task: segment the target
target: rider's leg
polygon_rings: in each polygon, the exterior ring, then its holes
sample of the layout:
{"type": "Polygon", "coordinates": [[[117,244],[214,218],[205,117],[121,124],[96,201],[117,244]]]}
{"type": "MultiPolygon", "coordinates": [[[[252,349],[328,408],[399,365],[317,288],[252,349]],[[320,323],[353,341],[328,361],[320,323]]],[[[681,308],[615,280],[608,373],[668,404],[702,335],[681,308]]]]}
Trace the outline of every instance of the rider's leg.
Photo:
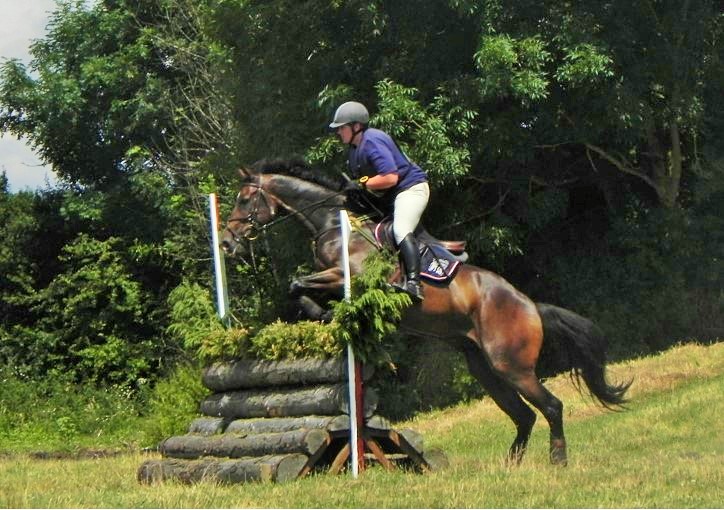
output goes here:
{"type": "Polygon", "coordinates": [[[414,298],[421,300],[424,298],[420,281],[420,265],[418,245],[413,233],[409,233],[399,244],[399,251],[405,270],[406,277],[404,282],[394,286],[408,293],[414,298]]]}
{"type": "Polygon", "coordinates": [[[418,245],[413,233],[418,224],[427,204],[429,197],[429,187],[427,183],[421,183],[399,193],[395,200],[393,228],[395,239],[399,247],[401,260],[405,269],[406,279],[404,283],[397,286],[418,299],[423,299],[422,290],[419,277],[420,273],[420,265],[418,245]]]}

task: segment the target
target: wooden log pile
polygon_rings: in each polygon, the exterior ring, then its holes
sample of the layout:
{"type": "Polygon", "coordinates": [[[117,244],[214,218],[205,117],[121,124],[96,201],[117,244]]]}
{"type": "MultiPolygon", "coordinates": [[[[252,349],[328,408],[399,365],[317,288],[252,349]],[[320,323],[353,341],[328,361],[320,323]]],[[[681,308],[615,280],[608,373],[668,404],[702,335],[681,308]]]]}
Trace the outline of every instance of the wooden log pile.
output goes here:
{"type": "MultiPolygon", "coordinates": [[[[269,481],[280,482],[301,477],[313,471],[341,472],[350,456],[349,438],[350,424],[346,379],[346,361],[342,359],[270,361],[244,360],[213,364],[203,372],[203,384],[213,392],[200,403],[201,417],[191,423],[187,434],[168,438],[159,445],[161,460],[148,460],[139,467],[137,477],[140,483],[152,483],[170,480],[192,483],[204,479],[225,483],[237,483],[249,481],[269,481]]],[[[379,463],[388,469],[406,466],[422,471],[437,470],[448,463],[441,452],[424,450],[422,436],[411,430],[395,431],[386,419],[374,415],[379,400],[374,391],[366,389],[364,395],[365,424],[361,432],[366,449],[366,460],[379,463]]],[[[366,370],[362,377],[367,380],[373,374],[366,370]]]]}

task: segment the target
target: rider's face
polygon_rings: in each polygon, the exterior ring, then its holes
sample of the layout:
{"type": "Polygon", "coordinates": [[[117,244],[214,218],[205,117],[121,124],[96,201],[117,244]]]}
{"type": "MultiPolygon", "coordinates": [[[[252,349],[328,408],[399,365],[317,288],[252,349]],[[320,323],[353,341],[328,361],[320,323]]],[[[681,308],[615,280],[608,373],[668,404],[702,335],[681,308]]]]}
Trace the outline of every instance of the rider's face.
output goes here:
{"type": "Polygon", "coordinates": [[[337,128],[336,129],[336,134],[342,143],[345,144],[355,143],[359,141],[358,139],[361,135],[361,131],[359,129],[359,124],[355,123],[356,124],[346,124],[337,128]]]}
{"type": "Polygon", "coordinates": [[[349,144],[351,141],[353,136],[352,133],[352,128],[350,124],[344,124],[346,125],[339,126],[336,130],[336,134],[340,140],[344,144],[349,144]]]}

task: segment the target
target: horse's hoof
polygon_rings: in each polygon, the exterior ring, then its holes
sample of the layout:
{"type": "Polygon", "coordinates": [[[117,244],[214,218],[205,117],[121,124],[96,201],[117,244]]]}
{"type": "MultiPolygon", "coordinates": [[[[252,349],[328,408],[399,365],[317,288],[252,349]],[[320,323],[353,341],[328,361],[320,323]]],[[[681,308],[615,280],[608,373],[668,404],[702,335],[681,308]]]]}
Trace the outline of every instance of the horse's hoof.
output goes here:
{"type": "Polygon", "coordinates": [[[324,323],[326,324],[331,323],[334,317],[334,313],[332,310],[328,310],[321,314],[321,315],[319,320],[324,323]]]}
{"type": "Polygon", "coordinates": [[[295,280],[291,282],[291,283],[288,290],[288,294],[291,298],[295,298],[300,296],[302,294],[303,288],[300,283],[296,280],[295,280]]]}
{"type": "Polygon", "coordinates": [[[551,441],[550,456],[550,460],[552,464],[564,467],[567,466],[567,450],[566,446],[565,441],[561,440],[555,440],[551,441]]]}
{"type": "Polygon", "coordinates": [[[511,447],[508,454],[506,464],[511,467],[515,467],[519,466],[522,462],[526,449],[518,447],[511,447]]]}

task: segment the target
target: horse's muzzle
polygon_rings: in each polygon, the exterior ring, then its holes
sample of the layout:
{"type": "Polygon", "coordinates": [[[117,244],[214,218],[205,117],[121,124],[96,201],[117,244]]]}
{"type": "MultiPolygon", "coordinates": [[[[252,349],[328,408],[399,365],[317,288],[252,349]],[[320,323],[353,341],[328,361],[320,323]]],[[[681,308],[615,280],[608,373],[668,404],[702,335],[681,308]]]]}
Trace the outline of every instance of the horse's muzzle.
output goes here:
{"type": "Polygon", "coordinates": [[[235,250],[235,246],[232,246],[232,242],[231,242],[227,240],[223,240],[220,244],[220,246],[224,252],[228,255],[233,256],[235,250]]]}
{"type": "Polygon", "coordinates": [[[220,245],[221,248],[227,256],[233,257],[244,252],[244,248],[243,244],[240,240],[236,239],[227,231],[223,236],[220,245]]]}

